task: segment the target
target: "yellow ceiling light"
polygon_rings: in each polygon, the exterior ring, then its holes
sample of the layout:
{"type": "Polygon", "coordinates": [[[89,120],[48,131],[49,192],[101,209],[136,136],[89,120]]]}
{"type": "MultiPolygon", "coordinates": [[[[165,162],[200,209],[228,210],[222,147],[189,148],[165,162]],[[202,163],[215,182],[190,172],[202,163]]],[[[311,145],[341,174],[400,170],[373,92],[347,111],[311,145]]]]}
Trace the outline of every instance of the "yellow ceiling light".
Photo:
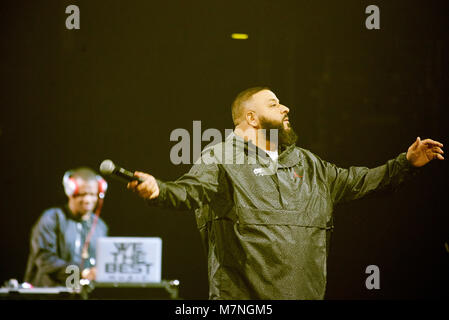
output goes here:
{"type": "Polygon", "coordinates": [[[234,33],[231,35],[232,39],[243,40],[248,39],[248,35],[247,34],[239,33],[234,33]]]}

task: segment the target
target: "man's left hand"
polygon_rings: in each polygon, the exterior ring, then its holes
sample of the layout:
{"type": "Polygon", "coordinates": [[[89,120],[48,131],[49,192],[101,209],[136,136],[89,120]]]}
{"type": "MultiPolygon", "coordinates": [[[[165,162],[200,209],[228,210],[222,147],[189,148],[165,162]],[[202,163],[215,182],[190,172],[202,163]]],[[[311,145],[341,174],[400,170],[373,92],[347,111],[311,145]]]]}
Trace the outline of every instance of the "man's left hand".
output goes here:
{"type": "Polygon", "coordinates": [[[407,160],[409,160],[412,165],[416,167],[421,167],[425,165],[429,162],[434,159],[444,160],[444,157],[441,155],[445,153],[442,151],[443,143],[429,139],[422,140],[418,137],[414,143],[409,147],[406,156],[407,160]]]}

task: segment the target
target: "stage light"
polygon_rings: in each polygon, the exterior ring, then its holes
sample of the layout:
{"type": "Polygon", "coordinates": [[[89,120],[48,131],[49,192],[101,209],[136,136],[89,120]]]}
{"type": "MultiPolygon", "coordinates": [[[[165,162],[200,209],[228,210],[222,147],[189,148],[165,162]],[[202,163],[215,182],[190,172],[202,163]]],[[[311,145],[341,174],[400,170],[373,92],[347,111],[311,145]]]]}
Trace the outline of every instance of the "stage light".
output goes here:
{"type": "Polygon", "coordinates": [[[231,35],[232,39],[243,40],[244,40],[248,39],[248,35],[247,34],[239,33],[234,33],[231,35]]]}

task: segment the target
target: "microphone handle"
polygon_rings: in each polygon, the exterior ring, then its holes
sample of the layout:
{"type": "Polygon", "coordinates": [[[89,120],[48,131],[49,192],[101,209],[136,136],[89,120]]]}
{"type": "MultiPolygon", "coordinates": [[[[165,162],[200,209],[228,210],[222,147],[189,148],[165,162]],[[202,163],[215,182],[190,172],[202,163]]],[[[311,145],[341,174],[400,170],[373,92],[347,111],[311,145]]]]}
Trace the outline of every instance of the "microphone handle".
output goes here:
{"type": "Polygon", "coordinates": [[[143,179],[139,177],[135,177],[133,173],[123,168],[120,167],[116,169],[114,173],[118,176],[128,181],[134,181],[136,180],[140,182],[141,183],[145,181],[143,179]]]}

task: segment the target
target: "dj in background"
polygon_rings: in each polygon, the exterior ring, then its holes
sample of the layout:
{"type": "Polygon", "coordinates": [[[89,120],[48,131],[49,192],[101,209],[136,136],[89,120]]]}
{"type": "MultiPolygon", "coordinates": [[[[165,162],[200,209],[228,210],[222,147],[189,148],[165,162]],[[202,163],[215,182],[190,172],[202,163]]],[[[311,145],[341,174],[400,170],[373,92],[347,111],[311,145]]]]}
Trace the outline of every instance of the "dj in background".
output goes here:
{"type": "Polygon", "coordinates": [[[36,287],[43,287],[64,286],[67,277],[66,268],[70,265],[76,265],[82,270],[81,277],[91,280],[95,280],[95,246],[97,238],[107,236],[108,227],[99,216],[104,196],[107,189],[107,184],[105,180],[91,169],[86,167],[82,167],[77,169],[68,171],[64,174],[63,181],[64,190],[68,198],[68,203],[62,207],[56,207],[45,210],[32,229],[30,241],[30,250],[24,280],[36,287]]]}

